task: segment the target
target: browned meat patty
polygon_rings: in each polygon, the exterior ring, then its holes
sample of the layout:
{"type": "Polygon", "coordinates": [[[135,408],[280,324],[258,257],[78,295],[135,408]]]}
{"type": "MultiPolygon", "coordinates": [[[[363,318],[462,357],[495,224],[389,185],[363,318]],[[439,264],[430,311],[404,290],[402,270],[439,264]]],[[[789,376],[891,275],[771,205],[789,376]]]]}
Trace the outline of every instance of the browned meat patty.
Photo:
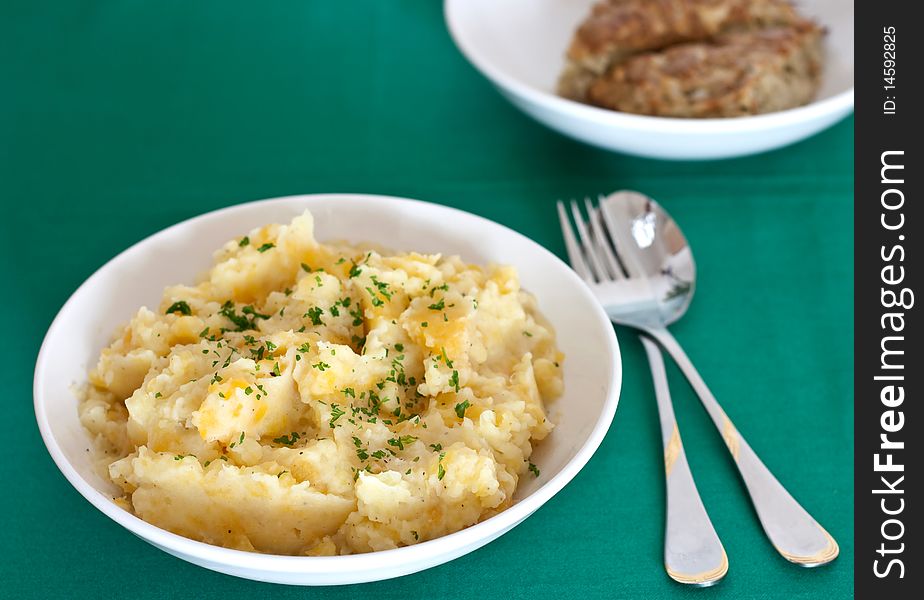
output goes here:
{"type": "Polygon", "coordinates": [[[725,34],[773,28],[804,25],[807,21],[801,17],[787,0],[603,0],[594,6],[591,13],[579,27],[568,50],[566,65],[559,81],[559,94],[586,103],[589,88],[596,79],[610,74],[615,66],[634,56],[661,51],[671,46],[691,42],[707,42],[725,34]]]}
{"type": "Polygon", "coordinates": [[[588,90],[586,101],[594,105],[630,113],[676,117],[730,117],[773,112],[808,103],[817,91],[821,70],[821,42],[824,32],[813,24],[806,22],[796,26],[737,32],[721,35],[712,42],[680,44],[660,52],[637,55],[612,68],[608,74],[595,80],[588,90]]]}

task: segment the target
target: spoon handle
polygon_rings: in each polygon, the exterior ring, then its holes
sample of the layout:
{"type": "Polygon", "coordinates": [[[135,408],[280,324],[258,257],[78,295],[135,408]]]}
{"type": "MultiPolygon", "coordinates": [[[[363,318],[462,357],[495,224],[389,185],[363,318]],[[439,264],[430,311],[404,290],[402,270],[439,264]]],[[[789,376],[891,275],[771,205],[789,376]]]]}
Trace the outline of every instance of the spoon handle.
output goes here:
{"type": "Polygon", "coordinates": [[[661,349],[645,335],[640,335],[641,339],[648,356],[653,379],[663,438],[666,490],[666,521],[664,551],[664,562],[666,571],[671,578],[681,583],[699,586],[707,586],[718,582],[728,571],[728,562],[726,553],[701,500],[688,465],[673,410],[661,349]]]}
{"type": "Polygon", "coordinates": [[[801,566],[812,567],[828,563],[838,557],[839,547],[835,540],[788,492],[771,473],[737,430],[714,397],[678,342],[665,328],[647,330],[674,359],[691,384],[724,439],[742,477],[765,532],[779,553],[788,560],[801,566]]]}

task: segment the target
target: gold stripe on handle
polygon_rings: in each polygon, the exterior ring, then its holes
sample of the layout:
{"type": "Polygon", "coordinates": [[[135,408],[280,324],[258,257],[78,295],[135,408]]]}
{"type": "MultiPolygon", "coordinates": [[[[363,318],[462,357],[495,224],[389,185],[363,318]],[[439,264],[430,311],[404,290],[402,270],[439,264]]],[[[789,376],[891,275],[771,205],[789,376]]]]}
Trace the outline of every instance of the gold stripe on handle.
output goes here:
{"type": "Polygon", "coordinates": [[[835,559],[839,554],[839,547],[837,543],[831,535],[819,525],[819,527],[824,535],[828,543],[821,551],[809,556],[801,556],[788,553],[778,548],[777,551],[785,558],[791,562],[803,566],[810,567],[825,564],[835,559]]]}
{"type": "Polygon", "coordinates": [[[681,441],[677,424],[675,423],[670,439],[664,449],[665,475],[669,476],[681,450],[681,441]]]}
{"type": "Polygon", "coordinates": [[[722,434],[728,448],[734,459],[737,461],[739,456],[740,448],[739,435],[729,418],[725,415],[722,434]]]}
{"type": "Polygon", "coordinates": [[[728,570],[728,561],[726,553],[723,548],[721,564],[714,569],[704,572],[690,575],[676,572],[671,569],[667,564],[665,568],[670,577],[679,583],[691,585],[706,585],[711,584],[724,577],[728,570]]]}

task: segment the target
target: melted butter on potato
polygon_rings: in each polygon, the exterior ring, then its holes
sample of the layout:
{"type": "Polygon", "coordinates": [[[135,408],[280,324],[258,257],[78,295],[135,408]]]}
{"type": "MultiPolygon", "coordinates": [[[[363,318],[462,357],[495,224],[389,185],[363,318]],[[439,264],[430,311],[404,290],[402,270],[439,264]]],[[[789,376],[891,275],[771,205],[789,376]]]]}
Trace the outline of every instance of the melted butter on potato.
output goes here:
{"type": "Polygon", "coordinates": [[[400,254],[341,243],[320,244],[315,240],[312,216],[306,212],[287,225],[268,225],[227,243],[215,255],[215,264],[198,285],[168,286],[157,309],[142,308],[101,353],[80,406],[81,422],[97,441],[110,478],[124,493],[117,504],[158,526],[197,540],[242,550],[299,555],[332,555],[374,551],[408,545],[458,531],[509,507],[520,477],[533,477],[528,468],[533,446],[553,430],[544,405],[562,392],[561,356],[552,331],[511,267],[471,265],[454,256],[400,254]]]}

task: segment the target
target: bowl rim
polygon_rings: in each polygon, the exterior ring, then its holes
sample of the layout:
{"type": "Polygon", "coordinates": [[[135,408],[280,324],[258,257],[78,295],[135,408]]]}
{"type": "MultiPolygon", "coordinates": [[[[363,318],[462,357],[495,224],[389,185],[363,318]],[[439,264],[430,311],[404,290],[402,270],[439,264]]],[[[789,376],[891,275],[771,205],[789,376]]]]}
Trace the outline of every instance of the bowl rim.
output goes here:
{"type": "MultiPolygon", "coordinates": [[[[433,564],[439,564],[471,551],[505,533],[534,512],[569,483],[588,462],[602,442],[614,418],[622,386],[622,366],[620,348],[612,325],[589,288],[569,266],[545,247],[513,229],[484,217],[445,205],[393,196],[353,193],[321,193],[283,196],[236,204],[207,212],[179,222],[145,237],[104,263],[74,291],[55,316],[43,340],[36,362],[33,380],[34,411],[40,434],[48,451],[58,468],[72,486],[98,510],[134,534],[164,550],[237,569],[281,574],[286,573],[337,575],[369,570],[369,557],[375,557],[375,572],[431,561],[434,556],[449,556],[433,564]],[[87,292],[103,272],[143,251],[147,243],[160,236],[168,236],[182,228],[221,218],[225,214],[247,207],[304,202],[308,210],[312,202],[342,199],[437,208],[481,222],[527,242],[565,268],[576,287],[592,304],[598,324],[604,326],[604,336],[611,364],[605,401],[593,429],[575,455],[559,471],[532,493],[498,514],[457,532],[409,546],[360,554],[315,557],[268,554],[226,548],[180,536],[149,523],[123,509],[81,477],[67,459],[52,433],[45,405],[45,374],[50,341],[61,324],[68,309],[78,296],[87,292]]],[[[404,574],[399,573],[357,580],[370,581],[404,574]]]]}
{"type": "Polygon", "coordinates": [[[600,123],[607,126],[642,132],[653,132],[696,136],[759,131],[793,125],[848,111],[854,107],[854,85],[843,91],[821,100],[816,100],[806,105],[771,113],[725,118],[682,118],[639,115],[606,109],[582,103],[553,94],[522,82],[493,64],[466,36],[464,28],[460,24],[457,11],[465,4],[464,0],[444,0],[444,18],[453,41],[465,58],[483,75],[496,86],[512,93],[535,105],[539,105],[558,113],[570,113],[573,118],[600,123]]]}

